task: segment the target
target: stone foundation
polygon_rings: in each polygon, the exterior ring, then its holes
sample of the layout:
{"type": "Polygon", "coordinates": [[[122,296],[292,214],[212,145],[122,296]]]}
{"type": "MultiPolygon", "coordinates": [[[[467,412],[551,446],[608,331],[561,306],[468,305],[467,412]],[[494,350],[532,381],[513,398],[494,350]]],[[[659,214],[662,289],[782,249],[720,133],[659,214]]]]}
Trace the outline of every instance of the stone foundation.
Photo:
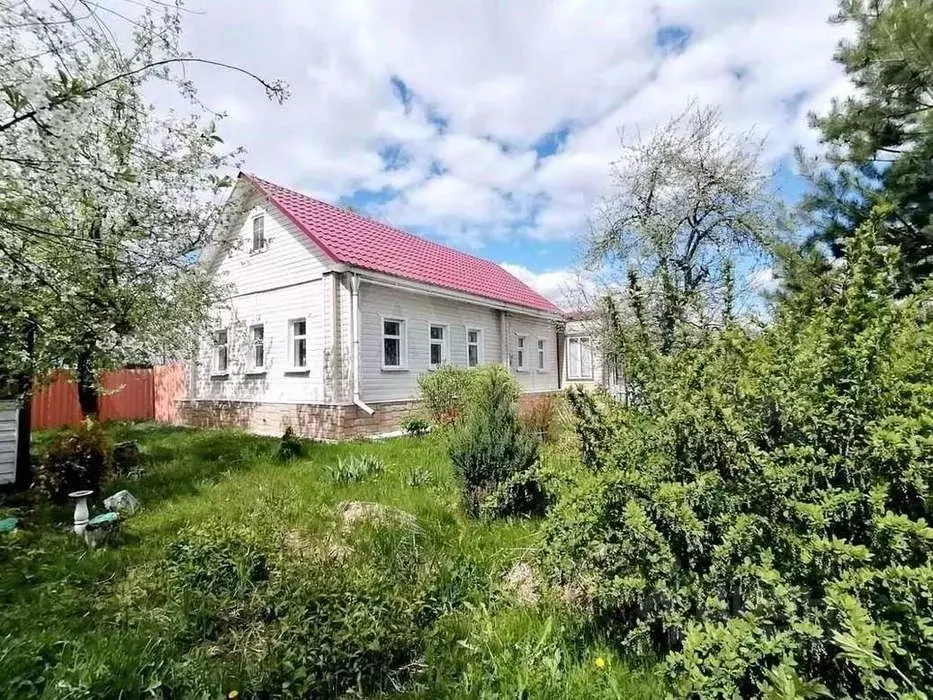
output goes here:
{"type": "Polygon", "coordinates": [[[296,404],[212,400],[183,400],[177,402],[178,424],[191,427],[210,428],[240,428],[257,434],[279,436],[290,426],[300,436],[318,439],[343,440],[399,431],[401,422],[419,408],[420,401],[409,401],[374,404],[375,413],[371,416],[355,405],[296,404]]]}
{"type": "MultiPolygon", "coordinates": [[[[177,423],[184,426],[204,428],[238,428],[261,435],[281,436],[289,425],[298,435],[309,438],[333,440],[343,440],[395,432],[401,429],[401,422],[419,410],[421,402],[417,400],[369,404],[376,412],[371,416],[355,405],[296,404],[214,400],[181,400],[176,403],[177,423]]],[[[524,393],[519,398],[519,408],[525,408],[527,404],[548,393],[559,396],[560,392],[524,393]]]]}

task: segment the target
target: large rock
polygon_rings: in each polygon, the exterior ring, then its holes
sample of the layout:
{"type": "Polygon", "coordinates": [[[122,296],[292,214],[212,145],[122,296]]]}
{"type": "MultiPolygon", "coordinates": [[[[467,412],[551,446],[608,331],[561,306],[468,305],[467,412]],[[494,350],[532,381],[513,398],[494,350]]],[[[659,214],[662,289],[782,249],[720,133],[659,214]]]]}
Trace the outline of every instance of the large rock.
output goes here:
{"type": "Polygon", "coordinates": [[[417,521],[415,516],[400,509],[373,502],[362,502],[353,501],[340,503],[337,507],[337,515],[343,522],[345,526],[351,527],[362,522],[408,528],[417,528],[417,521]]]}
{"type": "Polygon", "coordinates": [[[133,514],[140,506],[138,500],[128,491],[122,490],[105,499],[104,504],[109,511],[116,512],[123,514],[133,514]]]}
{"type": "Polygon", "coordinates": [[[536,605],[540,600],[541,596],[540,585],[533,569],[527,564],[523,562],[517,562],[503,577],[503,586],[514,598],[520,605],[536,605]]]}

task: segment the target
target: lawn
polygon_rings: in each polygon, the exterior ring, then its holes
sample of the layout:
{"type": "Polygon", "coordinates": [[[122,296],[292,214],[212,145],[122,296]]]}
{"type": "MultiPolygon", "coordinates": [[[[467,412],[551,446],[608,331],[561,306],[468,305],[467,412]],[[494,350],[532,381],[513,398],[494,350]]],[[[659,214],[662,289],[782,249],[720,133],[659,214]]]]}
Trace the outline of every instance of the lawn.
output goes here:
{"type": "Polygon", "coordinates": [[[285,464],[275,459],[278,440],[229,431],[197,431],[147,424],[117,424],[108,428],[114,440],[136,439],[143,453],[144,471],[137,480],[106,484],[104,495],[128,487],[144,508],[125,522],[120,543],[91,551],[70,532],[71,508],[46,505],[31,507],[8,498],[0,515],[14,512],[22,518],[23,529],[0,539],[0,693],[4,697],[226,697],[235,690],[241,698],[315,696],[651,698],[665,694],[652,669],[623,661],[585,621],[545,595],[536,605],[517,600],[502,578],[518,562],[533,560],[537,540],[535,521],[483,522],[463,517],[451,468],[439,436],[337,444],[310,444],[302,458],[285,464]],[[388,521],[343,523],[337,506],[348,501],[375,502],[412,514],[417,523],[388,521]],[[384,466],[382,472],[356,482],[346,459],[369,454],[384,466]]]}

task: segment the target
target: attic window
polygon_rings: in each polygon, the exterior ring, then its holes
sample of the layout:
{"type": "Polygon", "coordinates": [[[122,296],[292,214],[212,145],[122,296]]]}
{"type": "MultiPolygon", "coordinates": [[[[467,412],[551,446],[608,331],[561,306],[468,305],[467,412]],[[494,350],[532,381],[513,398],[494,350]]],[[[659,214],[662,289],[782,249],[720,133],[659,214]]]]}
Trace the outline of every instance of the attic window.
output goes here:
{"type": "Polygon", "coordinates": [[[252,245],[251,252],[255,252],[263,250],[266,248],[267,244],[264,231],[264,214],[260,214],[252,218],[252,245]]]}

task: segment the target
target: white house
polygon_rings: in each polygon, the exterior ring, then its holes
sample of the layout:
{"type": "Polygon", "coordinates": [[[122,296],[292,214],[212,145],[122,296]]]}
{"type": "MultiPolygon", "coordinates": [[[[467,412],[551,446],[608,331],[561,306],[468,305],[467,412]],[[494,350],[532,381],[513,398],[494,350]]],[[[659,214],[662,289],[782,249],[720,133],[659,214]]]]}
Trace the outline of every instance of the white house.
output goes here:
{"type": "Polygon", "coordinates": [[[189,396],[178,405],[182,421],[193,426],[239,426],[259,433],[280,434],[289,425],[302,435],[335,439],[393,431],[417,403],[419,375],[447,363],[466,367],[499,362],[510,368],[525,393],[559,391],[563,375],[562,318],[559,308],[497,265],[241,172],[231,200],[243,204],[219,245],[203,254],[202,263],[231,291],[226,301],[215,309],[216,324],[199,345],[198,359],[190,365],[189,396]]]}

